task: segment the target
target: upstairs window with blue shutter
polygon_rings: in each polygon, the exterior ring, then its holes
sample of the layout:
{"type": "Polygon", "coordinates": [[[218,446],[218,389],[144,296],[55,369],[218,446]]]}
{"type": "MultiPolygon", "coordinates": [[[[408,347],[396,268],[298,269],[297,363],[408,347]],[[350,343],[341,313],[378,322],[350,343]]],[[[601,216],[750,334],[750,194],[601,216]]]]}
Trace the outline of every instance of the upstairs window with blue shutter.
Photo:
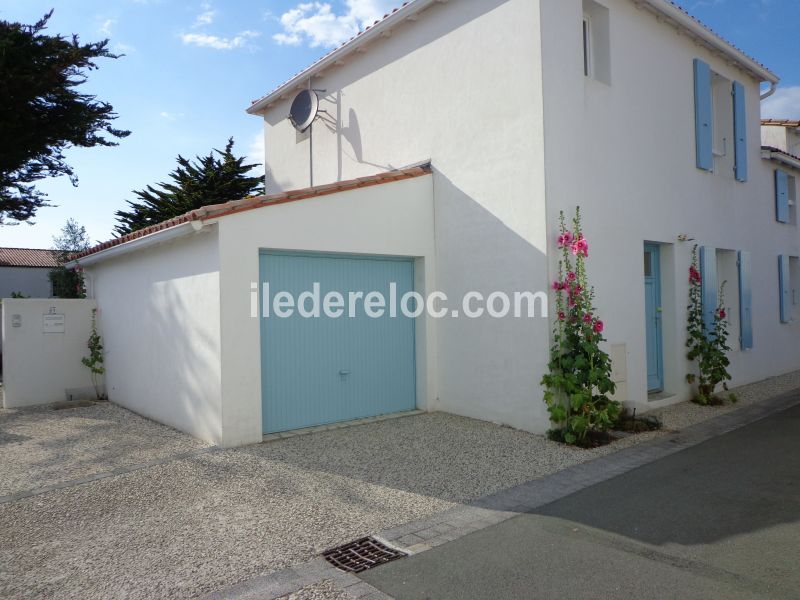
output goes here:
{"type": "Polygon", "coordinates": [[[697,168],[707,171],[712,171],[741,182],[747,181],[748,173],[747,140],[746,89],[740,82],[730,80],[718,73],[712,71],[708,63],[696,58],[694,62],[694,92],[696,164],[697,168]]]}
{"type": "Polygon", "coordinates": [[[694,89],[696,164],[697,168],[708,171],[713,170],[713,153],[712,96],[711,71],[709,65],[696,57],[694,61],[694,89]]]}
{"type": "Polygon", "coordinates": [[[732,88],[733,98],[734,124],[735,176],[736,180],[743,182],[747,181],[748,166],[747,153],[746,118],[745,89],[743,85],[738,81],[734,81],[732,88]]]}
{"type": "Polygon", "coordinates": [[[716,247],[701,246],[699,258],[701,275],[701,297],[703,316],[703,322],[707,332],[713,331],[715,314],[718,304],[718,287],[717,266],[716,247]]]}

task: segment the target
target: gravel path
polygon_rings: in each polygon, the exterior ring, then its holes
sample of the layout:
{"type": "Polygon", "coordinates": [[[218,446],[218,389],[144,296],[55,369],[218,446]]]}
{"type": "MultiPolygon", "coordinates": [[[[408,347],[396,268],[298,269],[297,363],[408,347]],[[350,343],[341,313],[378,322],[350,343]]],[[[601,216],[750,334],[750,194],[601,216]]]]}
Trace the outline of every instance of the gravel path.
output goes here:
{"type": "MultiPolygon", "coordinates": [[[[664,433],[640,434],[592,451],[573,449],[525,432],[441,413],[432,413],[306,435],[243,448],[201,454],[132,472],[0,505],[0,598],[190,598],[306,560],[329,547],[448,509],[454,505],[536,478],[664,433]]],[[[175,431],[135,416],[116,406],[108,404],[66,411],[0,411],[0,428],[4,433],[0,474],[10,474],[15,489],[34,487],[59,478],[72,479],[79,473],[202,448],[203,444],[175,431]]],[[[736,407],[701,408],[686,403],[661,411],[667,427],[687,426],[736,407]]],[[[800,372],[739,390],[742,405],[800,386],[800,372]]],[[[341,592],[325,582],[299,592],[291,598],[342,599],[341,592]]]]}
{"type": "Polygon", "coordinates": [[[203,448],[209,445],[187,435],[149,420],[109,403],[99,403],[92,406],[60,410],[44,407],[0,410],[0,496],[26,491],[91,475],[203,448]]]}

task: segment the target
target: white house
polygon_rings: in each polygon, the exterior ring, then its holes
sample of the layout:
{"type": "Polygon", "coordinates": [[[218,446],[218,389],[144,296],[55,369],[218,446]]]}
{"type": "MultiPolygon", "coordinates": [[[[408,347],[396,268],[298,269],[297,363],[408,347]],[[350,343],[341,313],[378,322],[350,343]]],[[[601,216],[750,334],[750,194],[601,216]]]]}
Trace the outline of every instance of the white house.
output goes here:
{"type": "MultiPolygon", "coordinates": [[[[642,411],[689,398],[684,344],[688,260],[693,244],[703,246],[705,281],[726,280],[736,348],[731,357],[735,385],[800,368],[800,329],[794,320],[800,244],[792,199],[776,170],[795,176],[787,149],[761,149],[759,95],[777,85],[777,76],[666,0],[413,0],[252,104],[247,112],[264,118],[268,196],[209,207],[94,248],[80,259],[99,308],[106,346],[107,392],[118,403],[221,445],[258,442],[263,433],[406,409],[442,410],[542,433],[549,425],[539,382],[547,365],[551,322],[544,318],[433,316],[388,320],[251,317],[258,308],[257,283],[300,294],[319,281],[323,288],[388,290],[392,282],[402,291],[442,292],[455,304],[470,293],[546,291],[556,272],[555,232],[559,211],[581,206],[591,250],[589,267],[614,364],[619,399],[642,411]],[[312,88],[323,112],[308,130],[299,134],[287,117],[296,94],[312,88]]],[[[717,286],[704,290],[712,300],[717,286]]]]}
{"type": "Polygon", "coordinates": [[[0,298],[7,298],[16,293],[29,297],[40,298],[47,298],[52,297],[52,287],[49,277],[49,272],[58,265],[55,251],[44,249],[10,248],[0,248],[0,298]]]}

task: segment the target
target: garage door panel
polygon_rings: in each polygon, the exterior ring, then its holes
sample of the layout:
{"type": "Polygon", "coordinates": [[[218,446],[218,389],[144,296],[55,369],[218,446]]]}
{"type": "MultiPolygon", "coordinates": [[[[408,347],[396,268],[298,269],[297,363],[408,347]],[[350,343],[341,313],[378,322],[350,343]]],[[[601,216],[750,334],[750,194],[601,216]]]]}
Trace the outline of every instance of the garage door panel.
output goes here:
{"type": "MultiPolygon", "coordinates": [[[[342,317],[303,318],[296,309],[292,317],[282,318],[272,315],[261,319],[262,357],[263,428],[268,433],[413,409],[415,404],[414,339],[414,320],[400,315],[392,319],[388,313],[379,318],[369,318],[360,300],[355,317],[349,317],[346,310],[342,317]]],[[[413,262],[381,258],[265,253],[261,257],[261,280],[269,282],[271,296],[286,290],[297,300],[304,291],[311,291],[315,282],[320,284],[320,302],[329,291],[336,291],[347,297],[349,292],[381,292],[388,301],[390,282],[396,282],[398,298],[413,288],[413,262]]]]}

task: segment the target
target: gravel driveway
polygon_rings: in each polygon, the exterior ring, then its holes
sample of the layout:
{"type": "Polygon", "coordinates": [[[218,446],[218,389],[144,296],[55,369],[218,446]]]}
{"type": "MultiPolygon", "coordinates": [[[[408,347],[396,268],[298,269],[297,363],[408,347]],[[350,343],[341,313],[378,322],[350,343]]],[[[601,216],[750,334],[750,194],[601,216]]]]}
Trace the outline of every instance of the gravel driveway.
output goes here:
{"type": "MultiPolygon", "coordinates": [[[[0,411],[0,481],[8,494],[151,460],[177,458],[90,482],[0,503],[0,598],[172,598],[197,596],[308,559],[327,548],[373,532],[424,517],[469,500],[533,479],[647,438],[653,434],[632,437],[593,451],[576,450],[548,441],[543,437],[483,422],[439,413],[418,415],[286,439],[238,449],[209,451],[198,441],[109,404],[59,411],[46,410],[0,411]]],[[[717,414],[713,409],[669,408],[668,421],[685,425],[717,414]]],[[[799,382],[797,373],[772,383],[770,395],[799,382]]],[[[743,404],[765,394],[763,384],[743,394],[743,404]]]]}

